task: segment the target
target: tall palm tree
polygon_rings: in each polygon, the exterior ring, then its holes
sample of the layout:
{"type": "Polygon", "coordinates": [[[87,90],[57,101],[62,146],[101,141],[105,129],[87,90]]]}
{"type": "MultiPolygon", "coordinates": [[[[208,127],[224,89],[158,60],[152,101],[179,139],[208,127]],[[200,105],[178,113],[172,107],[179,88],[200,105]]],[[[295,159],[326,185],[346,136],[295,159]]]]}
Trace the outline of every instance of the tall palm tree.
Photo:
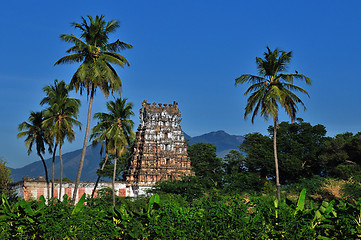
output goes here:
{"type": "Polygon", "coordinates": [[[47,184],[47,197],[49,198],[50,195],[49,190],[49,181],[47,167],[43,155],[45,152],[45,143],[49,146],[48,150],[50,154],[51,152],[52,140],[47,129],[43,127],[44,115],[44,111],[36,112],[31,111],[29,119],[28,117],[28,122],[23,122],[17,126],[19,131],[21,131],[17,134],[17,138],[26,137],[25,142],[26,147],[28,147],[27,154],[28,152],[28,156],[32,151],[33,144],[35,143],[38,156],[40,157],[43,164],[44,169],[45,173],[45,177],[47,184]]]}
{"type": "Polygon", "coordinates": [[[55,80],[53,85],[48,85],[43,88],[43,90],[46,94],[46,97],[42,98],[41,105],[48,104],[49,106],[45,113],[46,117],[42,124],[49,130],[49,135],[55,139],[55,145],[53,150],[52,169],[52,197],[54,197],[54,177],[55,159],[55,155],[58,145],[59,147],[60,169],[60,178],[59,201],[61,198],[62,190],[63,168],[63,164],[61,151],[65,138],[71,143],[75,138],[75,133],[73,129],[74,125],[80,127],[81,126],[80,122],[76,120],[79,111],[80,103],[80,99],[70,98],[69,95],[69,88],[64,81],[55,80]]]}
{"type": "MultiPolygon", "coordinates": [[[[112,125],[107,124],[106,126],[105,122],[109,123],[110,121],[107,120],[107,117],[105,113],[96,113],[100,116],[97,117],[99,121],[97,125],[92,129],[92,135],[91,133],[90,139],[96,138],[98,137],[112,125]]],[[[103,152],[105,152],[104,162],[103,163],[101,167],[100,171],[103,171],[107,163],[109,157],[108,146],[108,139],[106,138],[104,139],[98,139],[93,141],[93,145],[100,143],[101,145],[100,152],[100,156],[102,160],[103,152]]],[[[99,174],[92,192],[91,198],[93,198],[97,187],[101,177],[99,174]]]]}
{"type": "MultiPolygon", "coordinates": [[[[100,142],[104,144],[106,157],[101,170],[103,170],[105,165],[108,158],[109,153],[115,155],[114,162],[113,177],[112,181],[113,197],[113,206],[115,206],[115,190],[114,188],[115,180],[117,159],[125,152],[127,146],[135,135],[133,131],[134,122],[128,118],[134,115],[132,108],[133,105],[130,103],[126,103],[127,99],[121,99],[119,98],[114,101],[107,102],[107,108],[109,113],[104,113],[98,112],[93,117],[99,120],[98,124],[92,129],[92,134],[91,138],[96,138],[92,141],[96,142],[100,142]]],[[[98,182],[100,177],[98,177],[97,184],[98,182]]],[[[93,192],[94,193],[96,186],[93,192]]]]}
{"type": "Polygon", "coordinates": [[[117,40],[112,43],[108,42],[108,35],[116,30],[119,26],[119,21],[113,20],[106,22],[103,15],[94,18],[88,15],[89,24],[83,16],[82,23],[71,23],[71,26],[81,31],[80,39],[71,34],[64,34],[59,37],[64,41],[75,45],[67,50],[68,55],[58,60],[54,65],[69,63],[75,63],[82,62],[72,78],[70,86],[81,93],[85,89],[89,98],[89,104],[87,118],[87,123],[82,152],[73,195],[73,199],[76,200],[78,186],[80,179],[90,130],[91,112],[94,95],[98,86],[106,97],[114,91],[120,94],[122,85],[119,77],[111,64],[114,64],[123,67],[129,64],[125,57],[117,53],[121,50],[132,48],[132,45],[117,40]]]}
{"type": "Polygon", "coordinates": [[[267,47],[267,52],[264,53],[264,59],[256,57],[256,62],[259,73],[259,76],[244,74],[235,80],[235,85],[240,84],[248,83],[252,84],[243,95],[251,94],[248,98],[244,116],[245,118],[252,113],[252,123],[259,110],[261,116],[265,118],[272,117],[274,122],[273,140],[275,164],[277,195],[277,199],[280,199],[280,189],[277,152],[277,143],[276,139],[277,135],[278,121],[279,107],[283,107],[292,122],[296,119],[296,113],[299,110],[297,104],[301,104],[305,111],[305,106],[302,100],[293,92],[300,92],[309,96],[306,90],[298,86],[293,84],[294,80],[301,80],[310,86],[311,82],[311,79],[297,72],[294,74],[286,74],[287,66],[290,61],[292,56],[292,52],[287,52],[277,49],[271,51],[269,47],[267,47]]]}

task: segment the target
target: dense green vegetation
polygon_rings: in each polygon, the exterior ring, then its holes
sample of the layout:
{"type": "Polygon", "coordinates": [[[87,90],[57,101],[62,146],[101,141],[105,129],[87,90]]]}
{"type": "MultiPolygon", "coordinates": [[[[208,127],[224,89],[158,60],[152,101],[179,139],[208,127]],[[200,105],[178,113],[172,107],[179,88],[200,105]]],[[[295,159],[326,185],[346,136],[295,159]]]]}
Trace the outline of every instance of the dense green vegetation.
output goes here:
{"type": "MultiPolygon", "coordinates": [[[[361,134],[344,133],[331,137],[326,137],[325,127],[319,124],[314,126],[300,119],[293,123],[283,122],[279,124],[278,134],[279,154],[282,187],[280,201],[276,200],[274,164],[272,148],[272,139],[273,127],[269,126],[269,135],[254,133],[247,134],[240,148],[246,154],[233,150],[222,159],[217,157],[215,148],[212,144],[200,143],[189,146],[189,154],[195,175],[178,180],[158,182],[153,190],[153,197],[131,199],[127,198],[116,198],[114,208],[112,204],[112,190],[101,190],[100,198],[88,199],[85,206],[81,202],[74,207],[67,198],[62,202],[55,199],[45,205],[45,199],[29,202],[3,197],[0,213],[1,238],[8,239],[158,239],[342,239],[356,239],[361,237],[361,195],[361,175],[360,164],[361,134]]],[[[109,169],[109,175],[113,172],[109,169]]]]}
{"type": "MultiPolygon", "coordinates": [[[[350,133],[339,134],[334,137],[326,137],[326,131],[324,126],[319,124],[313,126],[309,123],[304,122],[301,118],[293,123],[283,122],[279,124],[278,133],[280,182],[284,185],[280,192],[294,188],[299,192],[302,188],[296,186],[302,185],[315,195],[315,189],[319,189],[331,179],[340,188],[347,189],[355,188],[352,195],[360,197],[358,188],[361,178],[361,133],[354,134],[350,133]]],[[[238,194],[249,193],[258,195],[272,193],[275,186],[275,169],[272,148],[272,140],[273,126],[268,127],[269,135],[263,135],[259,133],[246,134],[244,142],[240,146],[239,151],[233,150],[222,159],[217,158],[214,145],[206,143],[199,143],[189,146],[189,154],[195,176],[184,178],[178,181],[169,181],[157,183],[153,192],[173,193],[180,194],[191,201],[214,191],[220,191],[225,194],[238,194]],[[241,151],[246,153],[244,156],[241,151]]]]}
{"type": "Polygon", "coordinates": [[[0,239],[7,239],[357,239],[361,237],[361,202],[357,201],[352,203],[340,200],[325,201],[318,203],[308,200],[306,190],[302,190],[297,200],[285,199],[278,201],[266,196],[258,197],[246,197],[238,195],[226,195],[215,192],[190,203],[178,195],[169,194],[160,196],[156,194],[149,198],[130,199],[126,198],[117,198],[116,205],[113,209],[111,202],[111,192],[103,192],[104,196],[88,201],[84,206],[85,194],[76,206],[71,205],[66,197],[62,202],[55,199],[46,206],[44,197],[37,202],[33,201],[29,202],[22,200],[10,202],[3,196],[0,208],[0,239]]]}

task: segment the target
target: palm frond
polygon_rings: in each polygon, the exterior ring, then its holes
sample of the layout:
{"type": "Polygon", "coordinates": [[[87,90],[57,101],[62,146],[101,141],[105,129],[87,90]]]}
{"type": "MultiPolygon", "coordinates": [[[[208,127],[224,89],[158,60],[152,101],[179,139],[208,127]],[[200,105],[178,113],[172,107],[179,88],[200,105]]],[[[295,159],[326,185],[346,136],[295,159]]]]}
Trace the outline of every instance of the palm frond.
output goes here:
{"type": "Polygon", "coordinates": [[[61,34],[60,37],[60,39],[68,43],[71,43],[77,46],[87,45],[87,44],[83,42],[83,41],[72,34],[61,34]]]}
{"type": "Polygon", "coordinates": [[[246,74],[243,75],[239,77],[240,78],[235,79],[235,85],[239,84],[248,83],[256,83],[268,81],[262,77],[246,74]]]}
{"type": "Polygon", "coordinates": [[[289,90],[300,92],[307,95],[309,97],[310,97],[307,91],[300,87],[296,85],[292,84],[285,83],[284,82],[283,87],[289,90]]]}
{"type": "Polygon", "coordinates": [[[287,89],[284,89],[284,94],[283,98],[285,103],[289,102],[288,101],[293,103],[296,107],[296,104],[301,104],[303,107],[305,111],[306,109],[305,104],[303,102],[298,96],[291,91],[287,89]],[[290,101],[291,100],[293,101],[290,101]]]}
{"type": "Polygon", "coordinates": [[[62,58],[55,62],[54,66],[56,65],[63,64],[67,64],[76,62],[80,62],[84,61],[85,58],[83,54],[76,53],[78,54],[73,54],[62,57],[62,58]]]}
{"type": "Polygon", "coordinates": [[[103,49],[106,51],[120,52],[118,51],[123,50],[124,50],[133,48],[134,47],[130,44],[123,42],[121,42],[118,38],[118,40],[112,43],[105,45],[103,49]]]}
{"type": "Polygon", "coordinates": [[[244,94],[245,96],[249,94],[251,92],[253,92],[261,90],[263,88],[267,88],[268,84],[269,83],[259,82],[261,83],[256,83],[252,85],[248,88],[244,94]]]}
{"type": "Polygon", "coordinates": [[[279,78],[287,82],[292,84],[294,80],[295,79],[299,80],[303,80],[306,84],[311,85],[312,81],[312,80],[304,75],[300,74],[281,74],[280,73],[279,78]]]}
{"type": "Polygon", "coordinates": [[[116,29],[120,27],[119,22],[118,20],[112,20],[108,22],[105,28],[105,30],[107,33],[111,33],[115,31],[116,29]]]}
{"type": "Polygon", "coordinates": [[[254,121],[254,117],[256,116],[260,107],[262,103],[262,99],[264,95],[265,89],[261,89],[261,90],[255,92],[248,98],[247,103],[245,110],[244,118],[246,119],[247,115],[248,115],[252,112],[253,112],[252,117],[252,122],[254,121]]]}
{"type": "Polygon", "coordinates": [[[124,65],[130,66],[130,65],[126,58],[121,55],[117,53],[111,52],[104,52],[102,58],[103,56],[103,61],[106,61],[119,66],[124,67],[124,65]]]}

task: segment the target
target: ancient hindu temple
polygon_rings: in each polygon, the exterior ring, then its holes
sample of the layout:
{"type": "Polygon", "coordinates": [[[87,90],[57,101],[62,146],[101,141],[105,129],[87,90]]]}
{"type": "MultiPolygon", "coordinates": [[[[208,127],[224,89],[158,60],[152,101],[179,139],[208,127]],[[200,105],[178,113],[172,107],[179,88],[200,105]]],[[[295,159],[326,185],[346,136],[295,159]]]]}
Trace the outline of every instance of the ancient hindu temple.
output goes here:
{"type": "Polygon", "coordinates": [[[176,101],[171,104],[151,104],[144,100],[139,114],[140,122],[136,135],[137,141],[129,169],[126,175],[126,183],[147,186],[151,186],[156,182],[161,180],[178,179],[183,176],[187,176],[195,174],[191,170],[190,160],[187,154],[187,145],[185,141],[184,135],[180,125],[181,120],[181,114],[176,101]]]}

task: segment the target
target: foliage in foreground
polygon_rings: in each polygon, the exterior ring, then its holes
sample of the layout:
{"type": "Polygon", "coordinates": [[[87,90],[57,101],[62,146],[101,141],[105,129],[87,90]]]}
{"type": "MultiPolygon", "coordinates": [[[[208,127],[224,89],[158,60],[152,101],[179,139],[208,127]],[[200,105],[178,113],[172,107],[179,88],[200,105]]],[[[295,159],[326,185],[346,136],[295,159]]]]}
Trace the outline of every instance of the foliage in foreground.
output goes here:
{"type": "Polygon", "coordinates": [[[111,205],[111,196],[90,200],[84,205],[85,194],[76,206],[72,206],[67,198],[61,202],[55,199],[47,205],[43,197],[38,201],[27,202],[19,199],[16,203],[9,203],[3,194],[0,210],[0,239],[7,239],[355,239],[361,237],[361,201],[351,203],[340,200],[324,201],[318,204],[306,200],[306,190],[303,189],[296,202],[286,199],[279,202],[269,197],[255,197],[245,198],[238,195],[221,195],[216,193],[203,197],[196,201],[188,202],[179,195],[168,194],[159,196],[157,193],[150,198],[131,199],[118,197],[115,209],[111,205]]]}

